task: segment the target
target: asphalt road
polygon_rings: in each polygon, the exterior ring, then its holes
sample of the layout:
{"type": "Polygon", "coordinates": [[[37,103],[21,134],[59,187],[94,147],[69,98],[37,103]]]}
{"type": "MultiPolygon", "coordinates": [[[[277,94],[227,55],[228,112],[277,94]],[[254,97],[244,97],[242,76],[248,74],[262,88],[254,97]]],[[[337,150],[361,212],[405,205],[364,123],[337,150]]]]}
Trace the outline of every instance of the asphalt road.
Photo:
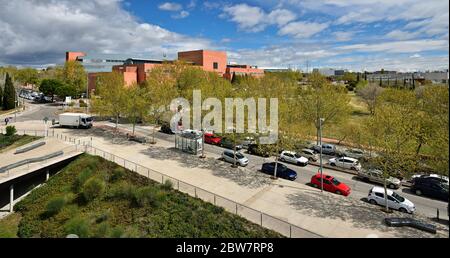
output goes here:
{"type": "MultiPolygon", "coordinates": [[[[396,192],[413,202],[416,207],[416,212],[418,212],[429,217],[435,217],[437,209],[439,209],[441,218],[447,218],[447,202],[422,196],[418,196],[412,193],[409,189],[409,187],[400,187],[396,192]]],[[[376,185],[359,180],[355,175],[330,169],[324,168],[323,173],[336,177],[340,181],[348,185],[353,190],[348,198],[354,198],[363,201],[367,196],[371,188],[376,185]]],[[[319,169],[319,166],[309,165],[304,167],[282,162],[287,166],[297,172],[298,177],[295,181],[301,184],[306,184],[310,182],[311,177],[317,173],[319,169]]],[[[259,156],[247,154],[245,150],[240,151],[249,159],[249,164],[246,168],[256,171],[260,170],[263,163],[266,162],[274,161],[274,158],[264,158],[259,156]]],[[[224,148],[213,145],[205,144],[205,151],[219,155],[223,152],[224,148]]],[[[172,135],[156,132],[155,135],[156,138],[174,142],[174,135],[172,135]]],[[[151,132],[136,125],[136,131],[150,136],[151,132]]],[[[119,127],[131,129],[131,126],[119,125],[119,127]]],[[[324,163],[328,162],[328,157],[324,159],[324,163]]]]}
{"type": "MultiPolygon", "coordinates": [[[[447,218],[447,202],[442,201],[415,195],[409,191],[409,187],[402,187],[395,191],[414,203],[418,212],[429,217],[435,217],[438,208],[440,212],[440,217],[447,218]]],[[[347,173],[324,168],[323,173],[334,176],[340,181],[351,187],[352,191],[349,198],[355,198],[361,200],[366,197],[369,191],[374,185],[369,183],[363,182],[355,178],[355,176],[347,173]]],[[[47,104],[29,104],[37,106],[37,108],[31,112],[27,112],[17,117],[17,121],[38,120],[48,117],[50,121],[54,118],[57,119],[55,113],[60,107],[47,104]]],[[[305,184],[309,182],[311,177],[318,171],[318,166],[308,165],[304,167],[300,167],[295,165],[284,163],[290,168],[296,171],[298,176],[296,183],[305,184]]],[[[249,160],[248,168],[255,171],[259,170],[264,162],[273,161],[273,158],[265,158],[244,153],[247,151],[242,151],[249,160]]],[[[223,152],[223,148],[216,146],[205,144],[205,151],[219,155],[223,152]]],[[[174,142],[174,135],[172,135],[156,132],[156,138],[174,142]]],[[[151,132],[136,125],[136,131],[150,136],[151,132]]],[[[131,129],[131,126],[119,125],[119,127],[131,129]]],[[[325,159],[325,164],[329,159],[325,159]]]]}

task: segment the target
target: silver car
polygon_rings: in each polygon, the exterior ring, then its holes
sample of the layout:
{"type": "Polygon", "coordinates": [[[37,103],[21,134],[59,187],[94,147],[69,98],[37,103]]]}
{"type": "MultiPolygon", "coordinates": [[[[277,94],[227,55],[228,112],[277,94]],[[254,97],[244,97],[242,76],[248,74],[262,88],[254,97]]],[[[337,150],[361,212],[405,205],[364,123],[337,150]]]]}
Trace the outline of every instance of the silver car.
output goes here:
{"type": "MultiPolygon", "coordinates": [[[[368,170],[362,170],[358,172],[358,177],[362,179],[363,180],[372,182],[384,185],[384,179],[382,171],[377,169],[370,169],[368,170]]],[[[390,177],[386,179],[387,186],[392,189],[398,189],[401,185],[401,180],[398,179],[393,177],[390,177]]]]}
{"type": "Polygon", "coordinates": [[[247,166],[249,162],[248,158],[245,157],[242,153],[238,152],[234,153],[233,150],[224,150],[222,154],[222,158],[225,162],[234,163],[236,160],[236,164],[245,167],[243,166],[247,166]]]}
{"type": "Polygon", "coordinates": [[[314,152],[314,151],[310,149],[302,149],[300,153],[299,153],[300,155],[305,157],[308,158],[309,161],[315,162],[319,159],[319,155],[315,153],[314,152]]]}

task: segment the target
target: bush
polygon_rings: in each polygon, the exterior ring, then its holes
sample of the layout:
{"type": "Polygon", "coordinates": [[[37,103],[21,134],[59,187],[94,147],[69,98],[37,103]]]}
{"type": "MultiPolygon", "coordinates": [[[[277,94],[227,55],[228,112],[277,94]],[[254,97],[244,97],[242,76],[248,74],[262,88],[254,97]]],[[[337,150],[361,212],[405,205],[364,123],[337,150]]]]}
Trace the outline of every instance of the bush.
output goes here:
{"type": "Polygon", "coordinates": [[[112,187],[109,192],[108,195],[109,198],[113,198],[127,200],[133,200],[135,195],[136,190],[135,186],[127,182],[120,182],[112,187]]]}
{"type": "Polygon", "coordinates": [[[85,238],[89,236],[89,224],[87,220],[83,218],[76,217],[68,221],[64,226],[65,234],[67,235],[71,234],[75,234],[81,238],[85,238]]]}
{"type": "Polygon", "coordinates": [[[86,181],[90,178],[92,174],[92,170],[88,168],[86,168],[78,175],[74,182],[73,188],[75,192],[79,192],[86,181]]]}
{"type": "Polygon", "coordinates": [[[125,174],[126,173],[124,168],[122,167],[117,167],[113,169],[110,176],[110,181],[113,182],[114,182],[120,179],[124,178],[125,174]]]}
{"type": "Polygon", "coordinates": [[[101,238],[107,237],[109,236],[111,231],[109,223],[105,222],[101,222],[103,223],[98,224],[96,228],[95,227],[93,234],[92,232],[92,237],[101,238]]]}
{"type": "Polygon", "coordinates": [[[85,103],[85,101],[81,99],[80,98],[79,103],[80,105],[85,103]]]}
{"type": "Polygon", "coordinates": [[[11,136],[15,134],[16,134],[17,130],[16,130],[15,126],[10,126],[12,125],[6,127],[6,136],[11,136]]]}
{"type": "Polygon", "coordinates": [[[158,192],[156,188],[152,187],[142,187],[138,189],[137,189],[134,196],[134,203],[139,206],[142,207],[146,205],[149,205],[153,207],[157,207],[161,203],[162,197],[160,193],[158,192]]]}
{"type": "Polygon", "coordinates": [[[79,106],[82,107],[87,107],[87,104],[86,103],[82,103],[80,102],[79,106]]]}
{"type": "Polygon", "coordinates": [[[55,215],[59,213],[63,208],[66,203],[66,199],[63,197],[57,197],[53,198],[47,203],[46,208],[45,214],[50,217],[55,215]]]}
{"type": "Polygon", "coordinates": [[[89,178],[83,186],[83,188],[82,193],[85,200],[89,202],[101,196],[104,192],[106,185],[105,187],[105,182],[100,179],[96,178],[89,178]]]}
{"type": "Polygon", "coordinates": [[[162,189],[167,190],[171,190],[173,186],[173,184],[171,180],[166,179],[164,183],[161,187],[162,189]]]}

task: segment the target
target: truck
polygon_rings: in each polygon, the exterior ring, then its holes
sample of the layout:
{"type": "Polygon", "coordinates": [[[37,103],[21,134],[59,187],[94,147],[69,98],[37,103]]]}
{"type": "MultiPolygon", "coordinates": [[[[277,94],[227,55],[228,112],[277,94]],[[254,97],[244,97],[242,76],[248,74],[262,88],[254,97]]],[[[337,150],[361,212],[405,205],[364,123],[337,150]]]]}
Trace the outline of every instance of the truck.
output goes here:
{"type": "Polygon", "coordinates": [[[67,127],[84,128],[88,128],[92,127],[92,120],[93,122],[92,116],[88,115],[84,113],[61,113],[63,114],[59,114],[59,125],[62,127],[67,127]]]}

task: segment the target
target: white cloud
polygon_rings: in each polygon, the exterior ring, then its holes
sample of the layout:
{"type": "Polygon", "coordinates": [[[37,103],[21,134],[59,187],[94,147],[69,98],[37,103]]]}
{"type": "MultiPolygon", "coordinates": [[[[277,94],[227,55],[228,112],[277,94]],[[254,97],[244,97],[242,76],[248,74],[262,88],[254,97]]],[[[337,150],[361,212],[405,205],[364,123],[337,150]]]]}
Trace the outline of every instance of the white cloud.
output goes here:
{"type": "Polygon", "coordinates": [[[209,48],[211,44],[208,40],[190,37],[169,31],[159,26],[147,23],[142,23],[121,8],[119,1],[94,0],[81,0],[77,1],[65,0],[56,1],[44,0],[36,1],[17,0],[4,2],[3,0],[0,12],[0,62],[14,64],[26,63],[31,64],[60,63],[64,60],[64,51],[84,51],[90,53],[117,53],[126,54],[139,53],[145,56],[161,56],[161,53],[171,53],[175,55],[176,51],[183,50],[209,48]]]}
{"type": "Polygon", "coordinates": [[[320,32],[328,27],[328,23],[296,22],[292,22],[281,28],[279,32],[280,35],[288,35],[293,36],[297,38],[308,38],[320,32]]]}
{"type": "Polygon", "coordinates": [[[420,33],[416,31],[414,32],[405,31],[401,30],[394,30],[385,35],[387,38],[399,40],[404,40],[413,39],[420,35],[420,33]]]}
{"type": "Polygon", "coordinates": [[[276,25],[281,26],[286,24],[296,19],[297,18],[296,14],[288,10],[284,9],[276,9],[268,13],[259,7],[254,6],[250,6],[246,4],[237,4],[239,5],[228,6],[223,9],[224,13],[220,17],[224,18],[228,16],[230,20],[238,24],[239,29],[245,31],[254,32],[258,32],[264,30],[267,26],[272,25],[276,25]]]}
{"type": "Polygon", "coordinates": [[[179,4],[170,2],[166,2],[164,3],[159,5],[158,7],[160,10],[169,11],[180,11],[182,8],[183,7],[179,4]]]}
{"type": "Polygon", "coordinates": [[[170,17],[177,19],[182,19],[188,17],[190,13],[188,11],[182,10],[181,12],[175,15],[173,15],[170,17]]]}
{"type": "Polygon", "coordinates": [[[341,41],[339,42],[346,41],[352,40],[352,39],[355,33],[351,31],[337,31],[332,34],[335,36],[336,41],[341,41]]]}
{"type": "Polygon", "coordinates": [[[398,41],[386,42],[375,44],[356,44],[344,46],[336,47],[336,49],[341,50],[347,51],[368,52],[374,52],[397,53],[406,53],[428,51],[436,50],[449,51],[448,42],[444,40],[427,40],[420,40],[398,41]]]}

